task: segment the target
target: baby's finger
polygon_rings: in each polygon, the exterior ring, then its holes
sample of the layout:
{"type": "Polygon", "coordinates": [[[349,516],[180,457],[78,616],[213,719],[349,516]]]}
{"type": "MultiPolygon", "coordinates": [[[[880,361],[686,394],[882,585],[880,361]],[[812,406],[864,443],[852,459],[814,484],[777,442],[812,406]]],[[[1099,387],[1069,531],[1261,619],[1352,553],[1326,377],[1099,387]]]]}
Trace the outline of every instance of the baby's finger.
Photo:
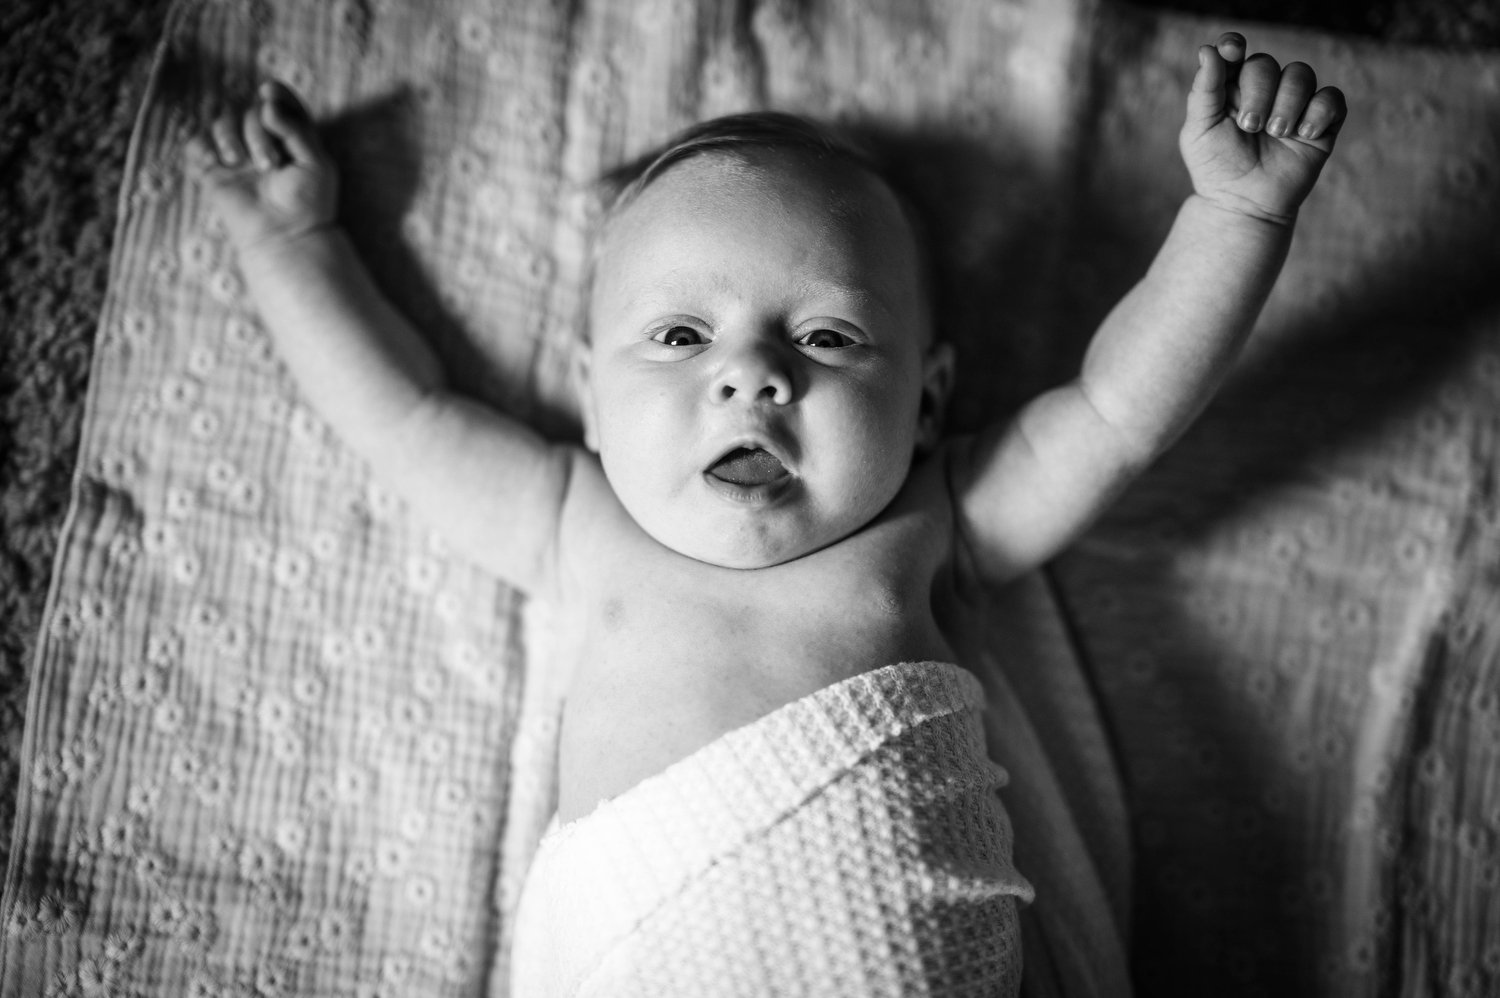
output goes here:
{"type": "Polygon", "coordinates": [[[1231,64],[1236,64],[1245,58],[1247,51],[1247,41],[1239,32],[1224,32],[1215,43],[1214,47],[1225,61],[1231,64]]]}
{"type": "Polygon", "coordinates": [[[209,143],[202,135],[195,134],[190,136],[184,145],[184,156],[190,168],[198,172],[209,170],[218,165],[218,158],[209,143]]]}
{"type": "Polygon", "coordinates": [[[1261,129],[1270,113],[1277,90],[1281,74],[1279,65],[1273,57],[1264,53],[1258,53],[1245,60],[1240,70],[1238,84],[1238,124],[1243,131],[1253,133],[1261,129]]]}
{"type": "Polygon", "coordinates": [[[252,160],[257,168],[264,171],[274,169],[282,165],[283,157],[280,149],[262,121],[262,114],[259,101],[245,111],[243,118],[243,133],[252,160]]]}
{"type": "Polygon", "coordinates": [[[1188,96],[1187,121],[1205,129],[1211,127],[1223,118],[1225,107],[1228,68],[1215,45],[1203,45],[1198,50],[1199,68],[1195,76],[1188,96]]]}
{"type": "Polygon", "coordinates": [[[264,112],[262,119],[270,133],[281,142],[293,161],[305,164],[323,163],[327,158],[309,113],[292,90],[278,81],[268,81],[259,88],[264,112]]]}
{"type": "Polygon", "coordinates": [[[1316,89],[1316,76],[1311,67],[1301,62],[1293,62],[1283,68],[1266,129],[1269,134],[1276,137],[1288,137],[1292,135],[1302,117],[1308,101],[1316,89]]]}
{"type": "Polygon", "coordinates": [[[1337,87],[1325,86],[1314,94],[1302,116],[1301,122],[1297,127],[1297,137],[1310,142],[1326,142],[1330,148],[1347,117],[1347,105],[1342,91],[1337,87]]]}
{"type": "Polygon", "coordinates": [[[247,158],[247,153],[236,116],[226,111],[216,118],[211,127],[211,131],[219,160],[224,166],[235,167],[243,165],[247,158]]]}

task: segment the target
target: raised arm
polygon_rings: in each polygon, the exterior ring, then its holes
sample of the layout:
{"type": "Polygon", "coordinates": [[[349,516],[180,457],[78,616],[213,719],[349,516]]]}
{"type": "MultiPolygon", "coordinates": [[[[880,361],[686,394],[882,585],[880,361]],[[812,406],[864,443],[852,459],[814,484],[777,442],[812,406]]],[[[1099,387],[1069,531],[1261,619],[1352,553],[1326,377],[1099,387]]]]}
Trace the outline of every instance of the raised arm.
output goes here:
{"type": "Polygon", "coordinates": [[[1113,309],[1091,341],[1078,378],[1031,401],[1009,425],[996,426],[959,445],[953,455],[960,528],[974,567],[986,580],[1003,580],[1040,564],[1076,537],[1118,493],[1178,437],[1206,405],[1238,354],[1283,264],[1298,208],[1314,184],[1345,117],[1344,97],[1335,87],[1317,88],[1313,70],[1300,62],[1282,68],[1265,53],[1246,59],[1244,37],[1228,32],[1213,46],[1202,45],[1179,144],[1195,186],[1146,275],[1113,309]]]}
{"type": "Polygon", "coordinates": [[[572,456],[568,449],[552,446],[518,421],[452,392],[433,350],[376,287],[336,220],[337,175],[301,102],[284,85],[265,84],[242,117],[221,116],[209,135],[191,139],[185,152],[238,253],[239,263],[264,324],[306,398],[352,449],[367,461],[378,478],[454,542],[455,549],[519,586],[534,589],[546,583],[572,456]]]}

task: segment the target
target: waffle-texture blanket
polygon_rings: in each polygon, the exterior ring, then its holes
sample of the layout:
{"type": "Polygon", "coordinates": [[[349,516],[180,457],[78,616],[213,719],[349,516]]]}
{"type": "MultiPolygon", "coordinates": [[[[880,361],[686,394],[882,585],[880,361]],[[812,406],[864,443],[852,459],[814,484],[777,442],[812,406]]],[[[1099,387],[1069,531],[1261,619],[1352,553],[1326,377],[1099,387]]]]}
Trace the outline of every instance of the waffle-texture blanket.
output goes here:
{"type": "Polygon", "coordinates": [[[547,832],[531,868],[518,913],[513,994],[538,996],[793,995],[943,996],[1017,994],[1022,968],[1017,902],[1032,900],[1032,889],[1013,867],[1011,826],[996,794],[1005,773],[987,758],[980,713],[984,693],[972,676],[952,664],[929,662],[890,665],[822,689],[723,736],[584,816],[547,832]]]}
{"type": "MultiPolygon", "coordinates": [[[[471,391],[559,433],[572,427],[566,363],[577,328],[592,176],[702,116],[769,105],[861,123],[895,145],[945,237],[945,325],[964,359],[955,426],[997,414],[1070,371],[1098,317],[1143,268],[1186,188],[1172,142],[1196,44],[1229,26],[1084,2],[577,2],[182,0],[174,7],[128,159],[76,475],[27,699],[15,824],[0,910],[0,995],[504,995],[519,886],[552,809],[558,680],[547,664],[546,611],[472,571],[378,489],[302,405],[268,348],[223,241],[180,174],[183,135],[263,74],[284,77],[307,95],[344,170],[344,219],[386,290],[433,335],[471,391]]],[[[1483,994],[1500,987],[1500,503],[1500,305],[1495,296],[1500,60],[1240,24],[1256,47],[1308,61],[1349,92],[1354,114],[1301,223],[1287,271],[1228,390],[1178,448],[1054,569],[973,608],[960,656],[985,685],[989,753],[1008,770],[1015,864],[1038,893],[1021,914],[1026,965],[1059,975],[1093,958],[1069,948],[1071,925],[1091,916],[1129,943],[1142,994],[1483,994]]]]}

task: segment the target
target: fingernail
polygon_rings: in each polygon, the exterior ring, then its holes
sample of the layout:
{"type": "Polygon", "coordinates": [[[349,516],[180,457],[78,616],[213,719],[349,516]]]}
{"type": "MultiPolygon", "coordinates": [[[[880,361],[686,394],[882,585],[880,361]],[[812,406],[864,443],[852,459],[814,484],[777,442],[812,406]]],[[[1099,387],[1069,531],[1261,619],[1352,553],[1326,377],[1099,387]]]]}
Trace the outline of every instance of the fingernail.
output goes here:
{"type": "Polygon", "coordinates": [[[1260,129],[1262,121],[1261,115],[1253,112],[1247,112],[1241,118],[1240,125],[1243,130],[1249,132],[1254,132],[1260,129]]]}
{"type": "Polygon", "coordinates": [[[1276,137],[1287,135],[1288,127],[1286,120],[1280,116],[1275,116],[1269,122],[1267,126],[1268,133],[1276,137]]]}
{"type": "Polygon", "coordinates": [[[1316,129],[1314,125],[1310,122],[1304,122],[1300,127],[1297,134],[1302,138],[1307,139],[1311,139],[1315,137],[1316,129]]]}

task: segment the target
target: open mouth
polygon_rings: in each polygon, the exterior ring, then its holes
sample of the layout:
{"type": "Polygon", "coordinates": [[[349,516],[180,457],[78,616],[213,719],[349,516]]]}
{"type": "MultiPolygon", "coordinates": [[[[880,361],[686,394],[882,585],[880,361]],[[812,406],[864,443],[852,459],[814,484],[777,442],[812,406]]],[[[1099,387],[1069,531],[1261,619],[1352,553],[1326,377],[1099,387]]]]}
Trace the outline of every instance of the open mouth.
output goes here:
{"type": "Polygon", "coordinates": [[[728,452],[708,469],[708,474],[722,481],[742,487],[750,487],[771,484],[789,476],[789,472],[779,459],[764,449],[739,447],[728,452]]]}

